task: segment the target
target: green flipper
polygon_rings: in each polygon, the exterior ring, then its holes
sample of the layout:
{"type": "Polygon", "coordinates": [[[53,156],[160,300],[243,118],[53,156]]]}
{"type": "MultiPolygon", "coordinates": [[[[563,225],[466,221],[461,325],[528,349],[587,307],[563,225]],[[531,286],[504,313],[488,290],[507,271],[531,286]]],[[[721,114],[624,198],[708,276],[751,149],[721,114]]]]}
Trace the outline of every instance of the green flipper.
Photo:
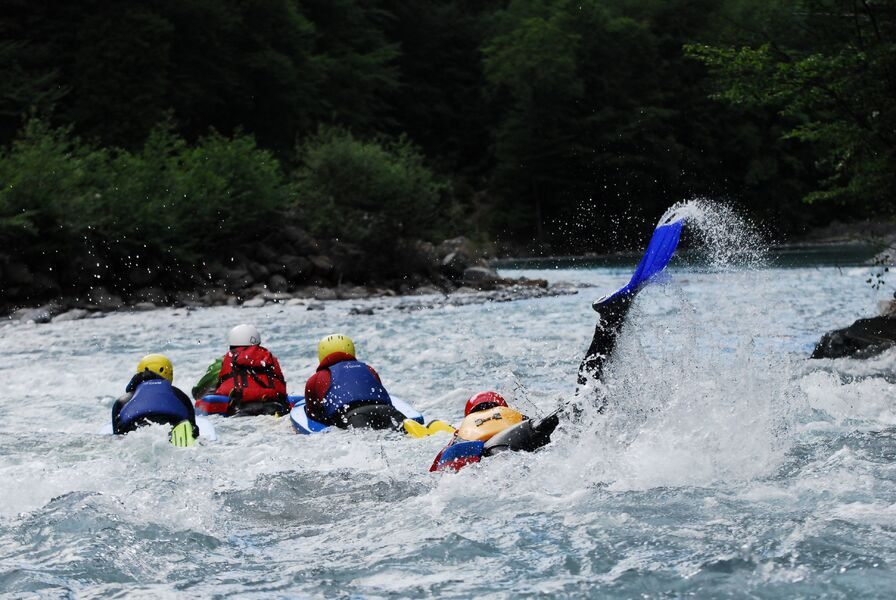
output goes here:
{"type": "Polygon", "coordinates": [[[196,442],[193,433],[193,427],[189,420],[184,420],[172,428],[170,436],[171,444],[176,447],[192,447],[196,442]]]}

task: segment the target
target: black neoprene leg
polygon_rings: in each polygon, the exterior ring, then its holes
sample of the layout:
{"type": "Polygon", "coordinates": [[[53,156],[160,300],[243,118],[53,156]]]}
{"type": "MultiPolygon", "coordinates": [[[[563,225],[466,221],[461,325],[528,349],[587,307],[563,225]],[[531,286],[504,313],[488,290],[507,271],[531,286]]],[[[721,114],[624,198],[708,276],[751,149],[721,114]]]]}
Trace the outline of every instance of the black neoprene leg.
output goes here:
{"type": "Polygon", "coordinates": [[[578,373],[578,382],[579,386],[586,384],[590,380],[601,380],[606,364],[609,360],[615,348],[617,339],[635,296],[635,292],[628,295],[618,297],[607,303],[598,305],[594,308],[599,314],[594,336],[590,346],[580,366],[578,373]]]}

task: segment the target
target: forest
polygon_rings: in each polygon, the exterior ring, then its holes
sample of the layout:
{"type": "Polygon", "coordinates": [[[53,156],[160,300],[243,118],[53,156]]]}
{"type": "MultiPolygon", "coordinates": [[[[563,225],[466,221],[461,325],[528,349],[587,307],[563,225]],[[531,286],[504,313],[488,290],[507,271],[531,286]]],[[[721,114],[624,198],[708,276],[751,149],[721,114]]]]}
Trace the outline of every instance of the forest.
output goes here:
{"type": "Polygon", "coordinates": [[[514,255],[604,252],[630,247],[666,207],[679,200],[703,196],[733,204],[783,239],[835,220],[890,217],[896,188],[896,0],[417,0],[142,0],[53,2],[49,0],[3,0],[0,30],[0,264],[75,271],[94,258],[139,262],[140,255],[194,263],[243,248],[283,222],[296,223],[320,239],[350,240],[365,252],[398,259],[404,243],[463,235],[514,255]]]}

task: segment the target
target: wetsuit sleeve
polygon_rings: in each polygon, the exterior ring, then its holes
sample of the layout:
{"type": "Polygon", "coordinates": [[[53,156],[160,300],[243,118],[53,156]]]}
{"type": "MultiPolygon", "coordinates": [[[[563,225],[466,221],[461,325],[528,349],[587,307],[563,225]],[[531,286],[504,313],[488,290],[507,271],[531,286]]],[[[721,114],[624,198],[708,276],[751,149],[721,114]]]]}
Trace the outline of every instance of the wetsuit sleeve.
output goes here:
{"type": "Polygon", "coordinates": [[[323,422],[323,410],[322,403],[330,385],[330,375],[329,370],[324,369],[317,372],[308,379],[305,388],[305,409],[308,416],[316,421],[323,422]]]}
{"type": "Polygon", "coordinates": [[[214,392],[218,385],[219,376],[222,366],[223,358],[219,358],[212,363],[208,368],[206,372],[191,390],[193,397],[197,399],[214,392]]]}
{"type": "Polygon", "coordinates": [[[120,433],[118,425],[119,417],[120,412],[124,406],[133,396],[133,391],[130,391],[118,398],[112,408],[112,417],[113,433],[118,434],[120,433]]]}
{"type": "Polygon", "coordinates": [[[604,369],[615,348],[618,336],[625,321],[635,295],[635,293],[618,297],[611,302],[598,307],[598,320],[591,344],[579,368],[578,377],[579,386],[586,384],[589,380],[600,380],[603,375],[604,369]]]}

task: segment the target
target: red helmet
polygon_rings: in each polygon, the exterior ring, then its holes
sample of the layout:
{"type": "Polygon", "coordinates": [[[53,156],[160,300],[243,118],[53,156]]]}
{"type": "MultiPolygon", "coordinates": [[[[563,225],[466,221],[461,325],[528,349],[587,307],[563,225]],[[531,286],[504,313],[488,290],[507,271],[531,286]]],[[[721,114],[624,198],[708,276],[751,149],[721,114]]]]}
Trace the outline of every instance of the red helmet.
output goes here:
{"type": "Polygon", "coordinates": [[[495,392],[491,391],[475,393],[467,402],[465,408],[465,416],[469,415],[470,413],[491,408],[498,406],[504,407],[508,406],[504,398],[495,392]]]}

